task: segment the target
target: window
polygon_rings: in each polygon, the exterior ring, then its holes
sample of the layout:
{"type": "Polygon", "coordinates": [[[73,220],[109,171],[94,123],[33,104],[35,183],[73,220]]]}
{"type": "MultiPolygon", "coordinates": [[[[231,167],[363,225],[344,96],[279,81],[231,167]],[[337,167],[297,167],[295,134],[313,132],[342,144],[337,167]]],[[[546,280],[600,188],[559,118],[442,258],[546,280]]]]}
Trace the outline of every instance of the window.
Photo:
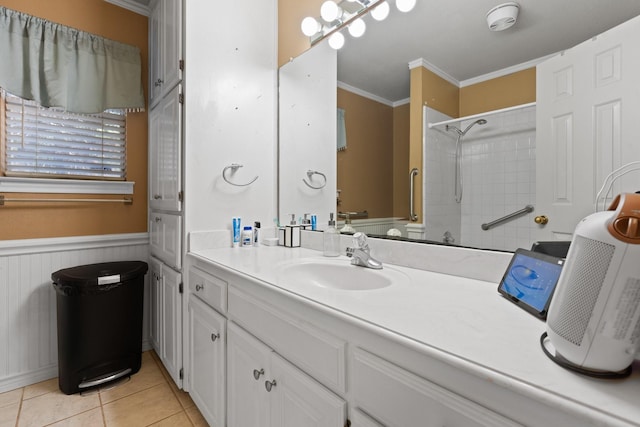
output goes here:
{"type": "Polygon", "coordinates": [[[85,114],[69,113],[57,108],[44,108],[34,101],[26,100],[2,91],[0,127],[0,136],[2,152],[2,170],[5,176],[43,178],[72,178],[86,180],[126,180],[126,113],[116,110],[109,110],[99,114],[85,114]]]}

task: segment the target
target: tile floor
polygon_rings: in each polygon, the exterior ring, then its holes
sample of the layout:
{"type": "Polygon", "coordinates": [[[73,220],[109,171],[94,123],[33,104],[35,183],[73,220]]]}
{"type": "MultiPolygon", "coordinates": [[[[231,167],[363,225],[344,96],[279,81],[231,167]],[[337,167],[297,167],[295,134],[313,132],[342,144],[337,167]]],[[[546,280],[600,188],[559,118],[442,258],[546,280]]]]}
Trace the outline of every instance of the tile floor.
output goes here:
{"type": "Polygon", "coordinates": [[[114,387],[94,391],[83,395],[65,395],[58,388],[57,378],[0,394],[0,427],[40,427],[44,426],[67,427],[117,427],[162,426],[180,427],[185,426],[207,426],[206,422],[187,393],[179,390],[171,379],[154,352],[143,352],[141,369],[128,381],[122,382],[114,387]]]}

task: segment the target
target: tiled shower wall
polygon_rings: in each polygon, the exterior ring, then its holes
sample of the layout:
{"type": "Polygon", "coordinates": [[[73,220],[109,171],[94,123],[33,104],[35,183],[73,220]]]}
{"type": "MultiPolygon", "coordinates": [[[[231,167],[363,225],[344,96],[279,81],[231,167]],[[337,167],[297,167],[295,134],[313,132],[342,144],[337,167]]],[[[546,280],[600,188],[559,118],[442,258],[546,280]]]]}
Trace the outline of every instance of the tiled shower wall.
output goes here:
{"type": "MultiPolygon", "coordinates": [[[[425,177],[441,174],[440,180],[450,183],[450,189],[436,199],[427,182],[427,200],[431,199],[432,206],[426,205],[427,216],[445,219],[448,215],[450,222],[445,226],[455,231],[459,226],[459,232],[452,231],[457,243],[467,246],[514,251],[518,247],[529,248],[535,239],[538,227],[533,221],[536,211],[486,231],[481,228],[482,223],[487,223],[523,208],[529,204],[535,205],[536,192],[535,183],[535,106],[487,116],[487,124],[473,126],[463,138],[463,198],[457,214],[453,193],[455,132],[446,132],[443,125],[427,131],[425,156],[437,154],[430,161],[427,157],[425,163],[432,171],[425,171],[425,177]],[[450,146],[445,143],[450,133],[450,146]]],[[[436,117],[433,110],[427,112],[430,122],[447,119],[436,117]]],[[[464,130],[472,121],[468,120],[455,125],[464,130]]],[[[443,225],[441,220],[436,231],[440,233],[443,225]]],[[[430,222],[426,218],[428,230],[430,222]]],[[[427,238],[431,238],[427,230],[427,238]]]]}

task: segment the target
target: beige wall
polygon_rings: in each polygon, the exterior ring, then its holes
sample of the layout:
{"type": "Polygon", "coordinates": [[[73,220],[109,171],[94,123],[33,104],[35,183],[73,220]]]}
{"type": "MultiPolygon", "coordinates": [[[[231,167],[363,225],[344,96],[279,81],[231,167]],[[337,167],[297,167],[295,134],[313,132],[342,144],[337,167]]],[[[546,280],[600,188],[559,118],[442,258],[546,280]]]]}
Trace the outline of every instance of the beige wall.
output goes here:
{"type": "Polygon", "coordinates": [[[536,69],[534,67],[525,70],[472,85],[461,88],[460,93],[459,105],[460,105],[459,117],[461,117],[528,103],[536,101],[536,69]]]}
{"type": "Polygon", "coordinates": [[[320,7],[325,0],[278,0],[278,21],[279,25],[278,36],[278,66],[281,66],[291,59],[296,57],[302,53],[310,47],[309,38],[302,33],[300,26],[303,19],[308,16],[319,17],[320,7]]]}
{"type": "Polygon", "coordinates": [[[408,183],[410,135],[409,131],[410,127],[409,121],[410,115],[410,107],[409,103],[393,108],[393,217],[399,217],[408,218],[409,210],[409,188],[408,183]]]}
{"type": "MultiPolygon", "coordinates": [[[[147,113],[137,113],[127,116],[127,180],[135,182],[134,195],[134,204],[128,205],[115,203],[111,204],[71,203],[58,204],[50,203],[31,204],[25,203],[8,203],[0,208],[0,240],[143,232],[147,230],[147,113]]],[[[147,88],[148,27],[147,18],[100,0],[0,0],[2,6],[139,47],[143,66],[142,76],[145,93],[147,88]]],[[[38,197],[38,194],[11,194],[11,197],[38,197]]],[[[41,195],[48,198],[53,195],[41,195]]],[[[84,195],[79,197],[97,197],[84,195]]]]}
{"type": "Polygon", "coordinates": [[[394,142],[393,109],[394,108],[338,88],[337,95],[337,106],[345,110],[345,121],[347,137],[347,149],[337,153],[337,188],[341,190],[338,211],[360,211],[367,210],[370,218],[389,217],[393,215],[393,170],[394,142]]]}

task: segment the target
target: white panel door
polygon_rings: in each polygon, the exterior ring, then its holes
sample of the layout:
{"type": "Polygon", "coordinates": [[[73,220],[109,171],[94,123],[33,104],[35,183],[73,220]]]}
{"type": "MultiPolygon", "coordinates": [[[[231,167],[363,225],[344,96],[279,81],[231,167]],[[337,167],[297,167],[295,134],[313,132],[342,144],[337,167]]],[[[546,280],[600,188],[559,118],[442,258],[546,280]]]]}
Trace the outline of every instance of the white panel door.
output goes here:
{"type": "MultiPolygon", "coordinates": [[[[549,223],[541,228],[538,240],[569,240],[579,220],[594,212],[596,195],[604,179],[611,171],[628,162],[640,159],[640,145],[638,141],[637,123],[640,112],[640,91],[637,86],[640,75],[640,17],[636,17],[537,66],[537,84],[536,191],[537,195],[536,214],[549,217],[549,223]]],[[[634,192],[640,190],[637,174],[618,182],[609,198],[620,192],[634,192]]]]}
{"type": "Polygon", "coordinates": [[[160,357],[166,369],[180,389],[182,385],[182,380],[180,377],[180,371],[182,367],[182,295],[180,292],[181,274],[169,268],[163,266],[162,279],[162,337],[160,357]]]}
{"type": "Polygon", "coordinates": [[[312,427],[340,427],[345,425],[346,419],[346,402],[275,353],[271,353],[271,367],[272,377],[268,377],[266,381],[271,382],[272,386],[269,392],[271,396],[271,426],[286,427],[297,427],[301,426],[312,427]]]}
{"type": "Polygon", "coordinates": [[[226,331],[226,319],[195,296],[191,296],[189,303],[189,316],[190,334],[189,338],[190,352],[189,373],[190,395],[211,427],[224,427],[226,407],[225,396],[225,366],[226,351],[225,347],[226,331]]]}
{"type": "Polygon", "coordinates": [[[269,425],[270,416],[269,395],[266,391],[264,385],[266,380],[270,375],[269,361],[272,350],[232,322],[228,322],[227,332],[227,400],[228,404],[227,413],[227,427],[257,427],[269,425]]]}

